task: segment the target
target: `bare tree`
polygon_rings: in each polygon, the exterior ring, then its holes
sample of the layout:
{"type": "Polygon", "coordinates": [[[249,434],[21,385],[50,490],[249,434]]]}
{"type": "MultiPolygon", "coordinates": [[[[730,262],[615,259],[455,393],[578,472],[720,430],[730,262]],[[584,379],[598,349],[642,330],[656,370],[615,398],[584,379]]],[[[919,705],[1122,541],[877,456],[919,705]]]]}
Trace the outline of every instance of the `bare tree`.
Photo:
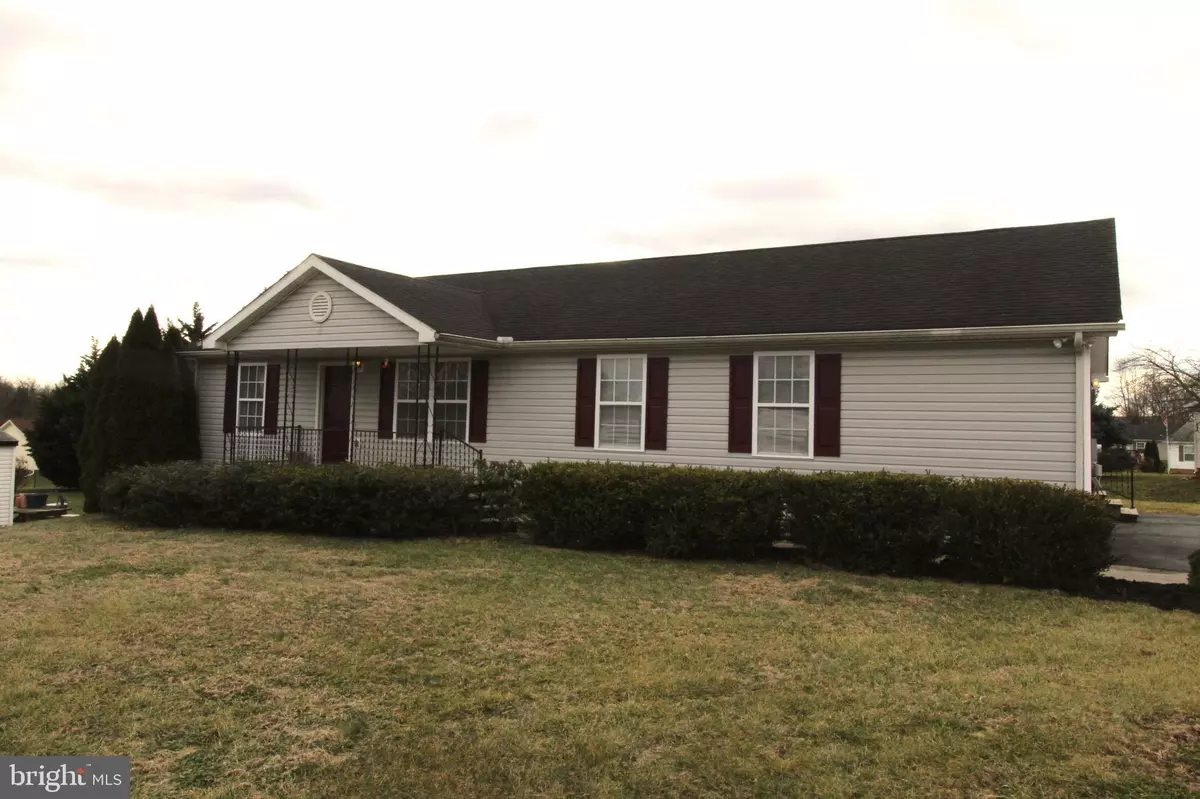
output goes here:
{"type": "Polygon", "coordinates": [[[1128,418],[1143,417],[1167,420],[1168,426],[1173,428],[1183,424],[1195,413],[1200,412],[1200,359],[1175,353],[1165,349],[1146,348],[1118,363],[1119,378],[1117,393],[1124,413],[1128,418]]]}

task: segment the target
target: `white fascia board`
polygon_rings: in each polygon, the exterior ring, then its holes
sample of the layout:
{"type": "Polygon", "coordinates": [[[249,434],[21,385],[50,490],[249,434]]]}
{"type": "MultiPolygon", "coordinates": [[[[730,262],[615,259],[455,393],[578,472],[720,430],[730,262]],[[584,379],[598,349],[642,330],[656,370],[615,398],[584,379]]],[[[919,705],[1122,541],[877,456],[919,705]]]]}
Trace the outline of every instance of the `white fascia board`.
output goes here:
{"type": "Polygon", "coordinates": [[[345,275],[315,255],[310,255],[209,335],[202,344],[203,349],[226,349],[226,340],[240,332],[315,271],[323,274],[361,297],[418,333],[418,342],[423,343],[433,342],[438,335],[432,328],[345,275]]]}
{"type": "Polygon", "coordinates": [[[598,348],[728,346],[789,345],[814,347],[859,344],[881,344],[989,341],[1028,341],[1046,337],[1048,345],[1052,338],[1074,336],[1076,332],[1111,335],[1126,328],[1123,322],[1052,325],[1037,325],[969,328],[831,332],[641,338],[544,340],[516,341],[502,345],[502,349],[555,351],[598,348]]]}
{"type": "Polygon", "coordinates": [[[313,255],[309,257],[314,263],[315,268],[343,286],[359,295],[377,307],[395,318],[407,326],[418,332],[418,343],[433,343],[437,337],[436,331],[430,326],[356,282],[325,262],[317,256],[313,255]]]}

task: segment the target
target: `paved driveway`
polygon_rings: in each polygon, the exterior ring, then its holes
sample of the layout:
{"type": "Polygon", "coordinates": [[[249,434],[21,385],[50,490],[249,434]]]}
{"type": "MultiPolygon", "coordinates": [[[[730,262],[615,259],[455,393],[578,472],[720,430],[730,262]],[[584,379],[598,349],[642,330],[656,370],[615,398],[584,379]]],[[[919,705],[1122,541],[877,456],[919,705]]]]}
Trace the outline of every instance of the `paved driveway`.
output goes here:
{"type": "Polygon", "coordinates": [[[1137,523],[1130,524],[1118,523],[1114,535],[1114,550],[1119,564],[1155,569],[1178,571],[1187,571],[1189,567],[1187,560],[1189,554],[1200,549],[1200,517],[1164,515],[1143,515],[1137,523]]]}

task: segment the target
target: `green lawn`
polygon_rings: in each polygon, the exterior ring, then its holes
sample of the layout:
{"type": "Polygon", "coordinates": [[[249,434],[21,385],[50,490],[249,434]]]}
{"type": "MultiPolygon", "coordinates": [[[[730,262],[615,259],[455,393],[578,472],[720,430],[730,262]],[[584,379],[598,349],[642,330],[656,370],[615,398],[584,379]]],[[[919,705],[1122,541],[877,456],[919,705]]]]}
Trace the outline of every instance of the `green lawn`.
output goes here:
{"type": "Polygon", "coordinates": [[[1135,505],[1143,513],[1154,513],[1200,515],[1200,481],[1180,475],[1145,473],[1138,472],[1135,476],[1135,505]]]}
{"type": "Polygon", "coordinates": [[[1196,615],[1026,590],[857,576],[791,566],[665,562],[643,557],[547,550],[508,540],[353,542],[273,535],[142,531],[91,518],[26,524],[0,536],[0,753],[130,754],[137,797],[670,796],[1181,797],[1200,784],[1200,628],[1196,615]]]}

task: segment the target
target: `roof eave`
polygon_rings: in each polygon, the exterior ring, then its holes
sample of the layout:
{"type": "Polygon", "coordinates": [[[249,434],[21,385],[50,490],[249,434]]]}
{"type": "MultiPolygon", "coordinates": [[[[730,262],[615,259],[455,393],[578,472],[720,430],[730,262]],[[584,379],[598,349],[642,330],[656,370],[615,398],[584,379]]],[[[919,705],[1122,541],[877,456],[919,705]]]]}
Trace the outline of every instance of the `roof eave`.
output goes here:
{"type": "Polygon", "coordinates": [[[844,344],[903,343],[938,343],[984,341],[1015,341],[1034,340],[1043,337],[1073,336],[1076,332],[1089,336],[1112,336],[1125,329],[1123,322],[960,328],[762,334],[742,335],[540,340],[515,341],[501,345],[504,349],[557,351],[618,346],[623,348],[661,346],[722,346],[789,344],[811,344],[816,346],[844,344]]]}

